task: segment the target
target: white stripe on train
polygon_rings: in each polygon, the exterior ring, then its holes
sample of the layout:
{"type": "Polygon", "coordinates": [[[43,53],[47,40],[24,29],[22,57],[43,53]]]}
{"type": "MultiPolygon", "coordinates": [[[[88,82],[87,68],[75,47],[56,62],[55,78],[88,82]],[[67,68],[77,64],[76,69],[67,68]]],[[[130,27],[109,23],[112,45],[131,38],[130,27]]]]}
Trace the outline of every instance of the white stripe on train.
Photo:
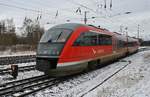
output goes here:
{"type": "Polygon", "coordinates": [[[86,60],[79,61],[71,62],[59,63],[58,62],[57,67],[70,66],[83,63],[87,62],[92,60],[93,59],[88,59],[86,60]]]}

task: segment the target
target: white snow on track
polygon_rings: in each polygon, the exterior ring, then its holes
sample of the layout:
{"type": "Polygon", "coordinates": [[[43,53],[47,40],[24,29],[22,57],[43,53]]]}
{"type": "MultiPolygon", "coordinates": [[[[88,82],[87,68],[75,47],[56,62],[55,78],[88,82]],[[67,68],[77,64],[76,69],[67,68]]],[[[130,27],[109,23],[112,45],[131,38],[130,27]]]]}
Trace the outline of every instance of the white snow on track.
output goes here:
{"type": "Polygon", "coordinates": [[[29,51],[19,52],[13,52],[10,50],[6,50],[8,51],[0,51],[0,57],[6,57],[13,56],[17,56],[30,55],[35,55],[37,53],[33,51],[29,51]]]}
{"type": "MultiPolygon", "coordinates": [[[[18,67],[28,66],[35,65],[37,63],[35,62],[31,62],[27,63],[19,63],[14,65],[18,65],[18,67]]],[[[4,69],[11,68],[11,66],[12,64],[8,65],[0,65],[0,69],[4,69]]]]}
{"type": "Polygon", "coordinates": [[[1,84],[13,81],[24,79],[33,77],[43,75],[43,73],[36,70],[32,70],[34,71],[22,72],[18,73],[18,75],[17,79],[13,79],[13,77],[12,76],[8,74],[4,76],[0,76],[0,84],[1,84]]]}
{"type": "MultiPolygon", "coordinates": [[[[18,80],[19,80],[32,77],[42,75],[45,73],[41,72],[40,72],[36,70],[34,70],[30,71],[18,72],[18,76],[17,79],[13,79],[13,78],[10,74],[0,75],[0,84],[1,84],[13,81],[18,80]]],[[[35,62],[31,62],[30,63],[26,63],[16,64],[20,67],[27,66],[35,65],[35,62]]],[[[0,69],[10,68],[10,65],[5,65],[7,66],[0,66],[0,69]]]]}

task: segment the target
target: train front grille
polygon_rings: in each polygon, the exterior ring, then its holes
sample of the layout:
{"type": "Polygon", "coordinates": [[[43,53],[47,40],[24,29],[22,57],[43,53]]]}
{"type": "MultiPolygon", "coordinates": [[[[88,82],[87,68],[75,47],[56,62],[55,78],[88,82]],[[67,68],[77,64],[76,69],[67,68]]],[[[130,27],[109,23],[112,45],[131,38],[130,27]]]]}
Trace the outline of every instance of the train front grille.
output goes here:
{"type": "Polygon", "coordinates": [[[58,58],[36,58],[36,68],[37,70],[45,72],[51,69],[56,69],[58,58]]]}

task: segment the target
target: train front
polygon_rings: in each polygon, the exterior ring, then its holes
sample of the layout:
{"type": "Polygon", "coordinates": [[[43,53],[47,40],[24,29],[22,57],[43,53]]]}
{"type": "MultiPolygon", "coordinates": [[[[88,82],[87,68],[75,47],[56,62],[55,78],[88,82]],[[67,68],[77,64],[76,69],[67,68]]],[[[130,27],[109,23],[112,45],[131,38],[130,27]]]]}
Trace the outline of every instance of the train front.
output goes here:
{"type": "MultiPolygon", "coordinates": [[[[55,74],[50,74],[50,72],[54,70],[54,72],[57,68],[57,65],[61,51],[62,51],[64,46],[72,32],[72,30],[64,28],[60,28],[54,27],[50,29],[44,33],[39,43],[37,51],[36,64],[36,69],[45,73],[46,74],[53,75],[57,75],[55,74]]],[[[55,71],[54,73],[56,73],[55,71]]]]}

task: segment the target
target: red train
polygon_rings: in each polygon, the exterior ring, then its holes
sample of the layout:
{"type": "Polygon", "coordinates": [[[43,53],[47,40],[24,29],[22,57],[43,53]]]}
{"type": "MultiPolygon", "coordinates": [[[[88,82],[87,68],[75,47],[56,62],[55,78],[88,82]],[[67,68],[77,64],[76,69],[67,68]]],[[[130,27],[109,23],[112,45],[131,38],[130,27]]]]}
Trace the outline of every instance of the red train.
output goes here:
{"type": "Polygon", "coordinates": [[[51,76],[64,76],[74,74],[82,71],[86,69],[91,69],[95,68],[99,64],[118,59],[119,58],[135,52],[138,50],[139,44],[138,39],[130,37],[126,37],[126,36],[115,32],[111,32],[105,29],[94,27],[96,26],[73,23],[69,23],[65,24],[62,24],[55,26],[51,28],[46,32],[43,35],[38,46],[37,52],[36,65],[36,69],[45,73],[51,76]]]}

